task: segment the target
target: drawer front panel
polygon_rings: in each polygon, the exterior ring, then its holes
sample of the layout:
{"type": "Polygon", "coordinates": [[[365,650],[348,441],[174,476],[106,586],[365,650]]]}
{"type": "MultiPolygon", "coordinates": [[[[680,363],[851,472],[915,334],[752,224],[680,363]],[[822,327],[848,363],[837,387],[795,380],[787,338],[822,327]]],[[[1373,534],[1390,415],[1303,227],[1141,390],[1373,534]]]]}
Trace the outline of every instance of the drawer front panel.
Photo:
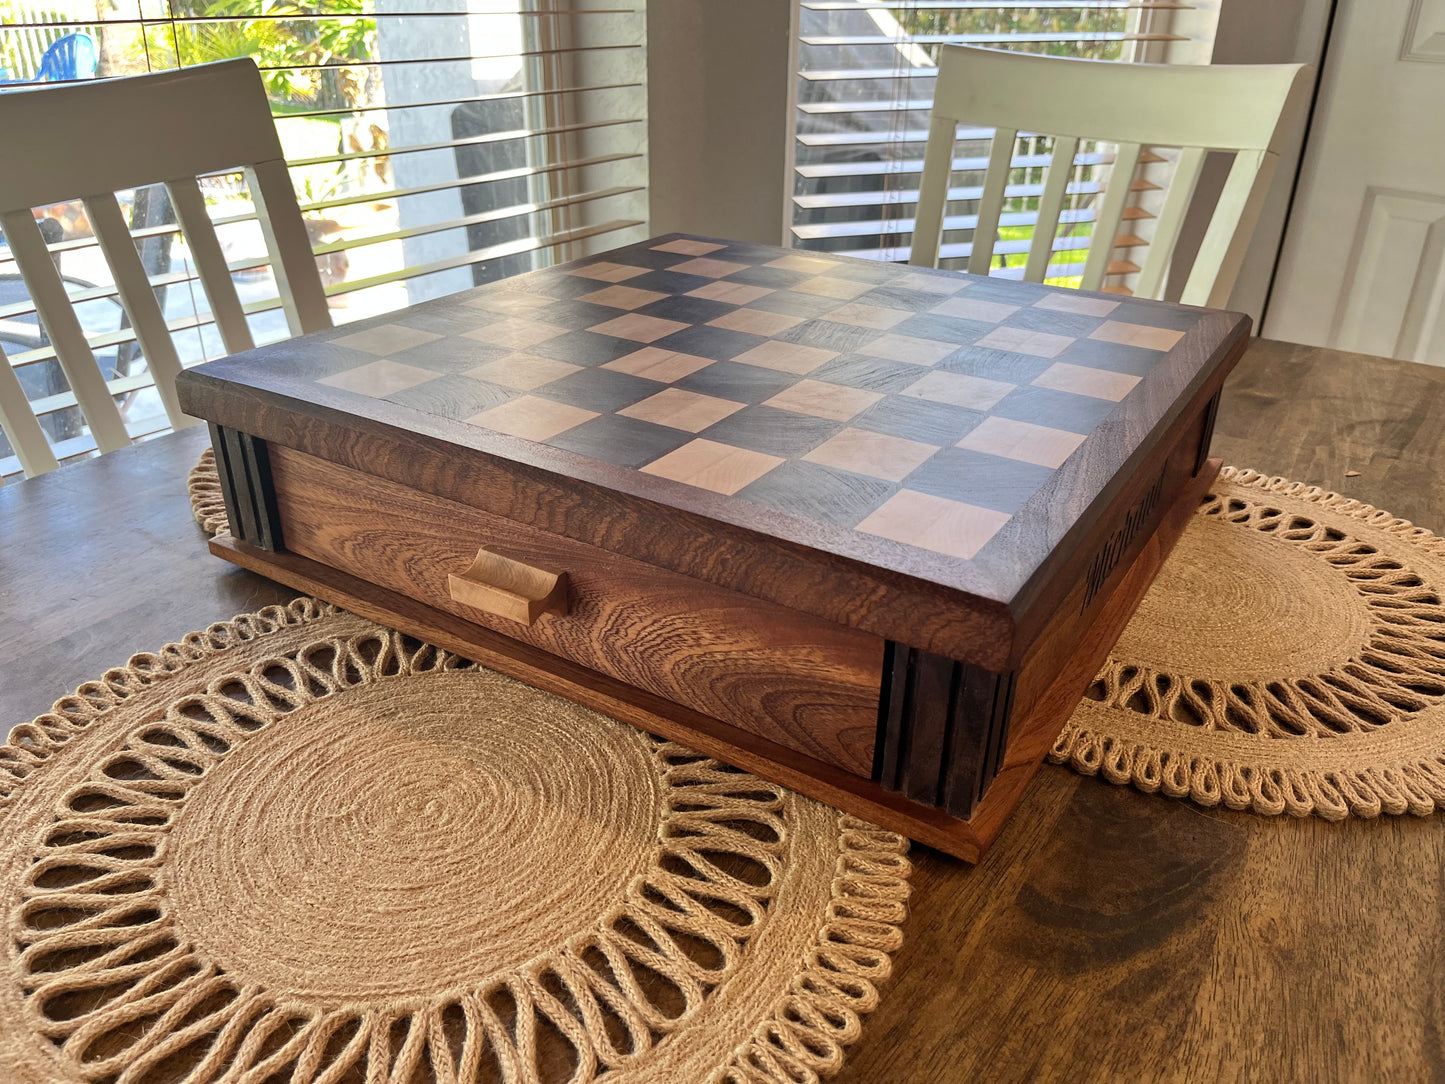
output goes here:
{"type": "Polygon", "coordinates": [[[484,626],[866,778],[871,776],[884,648],[882,639],[642,563],[276,445],[270,445],[272,476],[285,548],[484,626]],[[564,613],[540,611],[531,625],[455,601],[450,580],[469,571],[483,546],[507,561],[566,574],[564,613]]]}

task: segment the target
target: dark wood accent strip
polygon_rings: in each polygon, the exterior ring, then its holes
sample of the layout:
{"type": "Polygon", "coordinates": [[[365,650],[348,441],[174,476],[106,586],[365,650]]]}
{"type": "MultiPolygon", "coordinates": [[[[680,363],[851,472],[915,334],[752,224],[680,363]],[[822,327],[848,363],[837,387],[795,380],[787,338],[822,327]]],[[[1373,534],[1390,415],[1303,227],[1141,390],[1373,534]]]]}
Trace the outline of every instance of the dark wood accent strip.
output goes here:
{"type": "Polygon", "coordinates": [[[878,739],[874,780],[918,802],[946,808],[955,816],[968,816],[997,772],[1006,735],[1014,680],[1012,673],[1002,675],[891,642],[880,702],[881,731],[878,739]]]}
{"type": "Polygon", "coordinates": [[[222,491],[223,501],[232,533],[244,539],[244,525],[240,511],[242,500],[237,490],[236,472],[232,466],[229,447],[226,437],[227,430],[213,422],[207,423],[222,491]]]}
{"type": "Polygon", "coordinates": [[[994,719],[990,726],[988,748],[984,772],[985,788],[997,775],[1002,765],[1002,757],[1007,744],[1017,676],[1013,671],[1000,677],[999,692],[994,701],[994,719]]]}
{"type": "Polygon", "coordinates": [[[1204,412],[1203,429],[1198,449],[1194,470],[1196,474],[1202,470],[1208,458],[1223,390],[1222,386],[1210,400],[1204,412]]]}
{"type": "Polygon", "coordinates": [[[245,461],[257,532],[255,544],[264,549],[273,551],[282,548],[280,518],[271,473],[269,449],[265,441],[256,438],[242,432],[240,444],[245,461]]]}
{"type": "Polygon", "coordinates": [[[907,646],[894,641],[887,641],[885,646],[884,665],[879,704],[879,726],[875,744],[873,780],[893,791],[899,789],[900,753],[899,745],[902,732],[908,683],[908,673],[911,651],[907,646]]]}
{"type": "Polygon", "coordinates": [[[949,730],[954,711],[958,667],[953,661],[930,653],[913,651],[907,723],[902,736],[904,770],[901,790],[912,800],[938,806],[949,730]]]}
{"type": "Polygon", "coordinates": [[[265,442],[245,433],[210,422],[209,427],[228,520],[236,537],[264,549],[273,551],[281,547],[280,523],[271,478],[269,451],[265,442]]]}
{"type": "Polygon", "coordinates": [[[238,518],[230,522],[239,526],[238,537],[254,545],[260,545],[260,533],[257,519],[255,498],[252,489],[252,477],[239,431],[222,426],[220,433],[225,450],[227,468],[235,494],[235,511],[238,518]]]}
{"type": "Polygon", "coordinates": [[[1006,722],[1001,717],[999,701],[1007,681],[999,675],[960,664],[958,687],[953,709],[948,752],[944,765],[945,775],[942,793],[938,802],[952,815],[965,818],[970,816],[992,778],[988,773],[988,754],[990,743],[997,744],[995,730],[1006,722]]]}

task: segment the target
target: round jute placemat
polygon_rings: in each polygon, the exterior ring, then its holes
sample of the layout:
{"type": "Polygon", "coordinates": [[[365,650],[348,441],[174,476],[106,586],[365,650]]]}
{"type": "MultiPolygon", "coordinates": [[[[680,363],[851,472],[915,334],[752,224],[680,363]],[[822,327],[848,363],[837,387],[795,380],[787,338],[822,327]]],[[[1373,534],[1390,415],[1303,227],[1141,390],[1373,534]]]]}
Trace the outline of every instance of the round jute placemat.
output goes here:
{"type": "Polygon", "coordinates": [[[808,1082],[836,1071],[900,945],[910,870],[905,839],[310,598],[212,626],[106,673],[12,733],[0,752],[0,908],[7,924],[5,981],[0,982],[0,1079],[10,1084],[72,1082],[579,1082],[808,1082]]]}
{"type": "Polygon", "coordinates": [[[1255,471],[1225,467],[1049,756],[1083,773],[1207,805],[1332,819],[1393,813],[1429,814],[1445,802],[1445,539],[1357,500],[1255,471]]]}

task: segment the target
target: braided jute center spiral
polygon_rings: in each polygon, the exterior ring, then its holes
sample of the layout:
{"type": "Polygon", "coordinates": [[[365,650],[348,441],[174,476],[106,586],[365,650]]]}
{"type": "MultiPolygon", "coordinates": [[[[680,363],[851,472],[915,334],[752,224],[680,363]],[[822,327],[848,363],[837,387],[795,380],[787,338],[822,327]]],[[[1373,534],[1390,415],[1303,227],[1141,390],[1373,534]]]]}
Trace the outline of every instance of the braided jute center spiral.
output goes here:
{"type": "Polygon", "coordinates": [[[553,698],[507,696],[514,683],[491,673],[453,672],[379,684],[297,709],[286,727],[269,727],[228,753],[190,793],[170,832],[169,889],[179,935],[229,973],[327,1005],[354,999],[406,998],[465,983],[470,976],[518,967],[588,930],[602,911],[625,904],[629,884],[651,866],[664,783],[642,733],[582,725],[553,698]],[[299,931],[303,937],[277,937],[277,930],[299,931]]]}
{"type": "Polygon", "coordinates": [[[835,1070],[877,999],[907,906],[906,841],[738,771],[310,599],[213,626],[82,687],[0,746],[0,897],[8,923],[8,981],[0,987],[0,1081],[164,1082],[517,1081],[810,1081],[835,1070]]]}

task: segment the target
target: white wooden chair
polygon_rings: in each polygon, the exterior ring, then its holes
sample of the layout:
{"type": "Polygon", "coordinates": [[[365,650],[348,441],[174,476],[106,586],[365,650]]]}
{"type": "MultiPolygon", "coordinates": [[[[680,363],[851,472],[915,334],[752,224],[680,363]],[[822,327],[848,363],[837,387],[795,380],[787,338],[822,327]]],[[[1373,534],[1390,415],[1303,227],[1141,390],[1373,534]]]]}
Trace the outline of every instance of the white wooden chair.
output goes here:
{"type": "MultiPolygon", "coordinates": [[[[129,445],[131,439],[31,209],[80,198],[172,427],[193,424],[177,406],[173,382],[182,365],[115,193],[164,182],[225,349],[232,354],[255,345],[196,177],[244,170],[291,335],[331,326],[326,300],[258,70],[249,58],[137,77],[0,92],[0,128],[6,153],[0,161],[0,227],[97,449],[103,453],[129,445]]],[[[9,361],[0,347],[0,421],[27,477],[56,468],[57,461],[9,361]]]]}
{"type": "MultiPolygon", "coordinates": [[[[1269,186],[1287,121],[1306,103],[1308,84],[1306,65],[1188,66],[1131,64],[1037,56],[946,44],[941,50],[910,263],[929,267],[937,265],[958,123],[995,126],[966,270],[986,275],[992,265],[1016,136],[1022,132],[1056,137],[1023,276],[1027,281],[1042,281],[1056,245],[1055,235],[1081,137],[1118,145],[1107,187],[1096,203],[1092,237],[1082,274],[1082,289],[1101,289],[1138,162],[1145,147],[1179,148],[1178,159],[1133,293],[1157,299],[1208,150],[1235,151],[1234,161],[1180,298],[1184,303],[1217,307],[1226,305],[1269,186]]],[[[972,224],[955,218],[946,228],[972,224]]]]}

